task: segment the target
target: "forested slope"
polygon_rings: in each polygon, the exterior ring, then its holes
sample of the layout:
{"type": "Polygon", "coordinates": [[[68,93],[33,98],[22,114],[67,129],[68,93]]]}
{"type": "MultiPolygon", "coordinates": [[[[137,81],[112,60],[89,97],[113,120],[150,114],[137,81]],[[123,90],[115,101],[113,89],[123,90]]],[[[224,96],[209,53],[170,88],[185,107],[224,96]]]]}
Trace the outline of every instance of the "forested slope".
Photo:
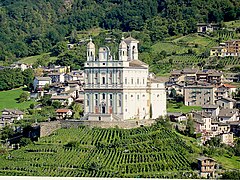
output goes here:
{"type": "Polygon", "coordinates": [[[240,14],[240,2],[237,0],[1,0],[0,5],[0,61],[11,61],[16,58],[39,54],[50,50],[53,45],[62,40],[74,30],[87,30],[94,27],[100,27],[106,29],[119,29],[123,31],[129,31],[134,30],[143,31],[148,34],[153,42],[160,40],[166,37],[180,34],[184,35],[196,31],[196,22],[217,22],[234,20],[239,18],[240,14]]]}

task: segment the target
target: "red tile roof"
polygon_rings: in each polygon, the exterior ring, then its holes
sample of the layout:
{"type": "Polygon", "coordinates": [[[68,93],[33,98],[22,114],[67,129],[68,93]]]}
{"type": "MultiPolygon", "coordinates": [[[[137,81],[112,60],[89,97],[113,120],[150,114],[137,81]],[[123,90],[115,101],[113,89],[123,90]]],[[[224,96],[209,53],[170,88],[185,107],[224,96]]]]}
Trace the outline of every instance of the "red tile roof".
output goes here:
{"type": "Polygon", "coordinates": [[[223,84],[224,87],[231,88],[236,88],[236,86],[229,84],[223,84]]]}
{"type": "Polygon", "coordinates": [[[57,109],[56,112],[59,113],[67,113],[67,112],[72,110],[69,109],[57,109]]]}

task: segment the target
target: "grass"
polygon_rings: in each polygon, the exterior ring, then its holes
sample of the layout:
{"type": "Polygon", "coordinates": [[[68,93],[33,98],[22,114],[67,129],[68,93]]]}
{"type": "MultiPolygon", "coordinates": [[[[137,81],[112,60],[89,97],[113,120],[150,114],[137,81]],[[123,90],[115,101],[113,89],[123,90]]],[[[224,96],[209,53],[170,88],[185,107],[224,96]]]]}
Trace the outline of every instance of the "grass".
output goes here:
{"type": "MultiPolygon", "coordinates": [[[[23,58],[20,60],[18,61],[20,62],[28,64],[32,64],[36,62],[37,60],[45,55],[50,55],[50,53],[42,53],[44,54],[33,56],[31,56],[23,58]]],[[[58,58],[56,57],[50,57],[49,59],[50,63],[52,61],[54,61],[58,58]]]]}
{"type": "Polygon", "coordinates": [[[19,97],[22,92],[24,92],[24,88],[17,88],[17,89],[5,91],[1,91],[0,94],[0,111],[4,109],[5,108],[16,108],[22,110],[27,109],[30,105],[31,104],[35,102],[31,100],[26,102],[20,103],[18,103],[17,98],[19,98],[19,97]]]}
{"type": "Polygon", "coordinates": [[[240,157],[234,156],[231,157],[227,155],[223,155],[225,156],[214,156],[214,159],[218,161],[218,163],[220,163],[224,168],[225,169],[239,169],[240,167],[240,157]]]}
{"type": "Polygon", "coordinates": [[[193,110],[200,110],[203,109],[199,106],[186,106],[181,103],[179,105],[181,106],[179,106],[175,103],[168,103],[167,108],[167,112],[175,112],[188,113],[193,110]]]}
{"type": "Polygon", "coordinates": [[[195,33],[196,34],[191,34],[184,36],[181,37],[174,40],[173,42],[186,44],[189,45],[194,45],[196,44],[202,46],[207,47],[209,43],[213,41],[215,42],[212,38],[203,36],[199,36],[199,35],[195,33]]]}
{"type": "Polygon", "coordinates": [[[223,23],[229,28],[239,28],[240,26],[240,20],[234,20],[236,21],[231,21],[223,23]]]}
{"type": "Polygon", "coordinates": [[[169,42],[158,42],[152,46],[153,51],[156,52],[166,51],[169,55],[170,54],[174,52],[177,52],[175,53],[180,54],[187,53],[187,52],[189,48],[190,47],[186,47],[182,46],[169,42]]]}

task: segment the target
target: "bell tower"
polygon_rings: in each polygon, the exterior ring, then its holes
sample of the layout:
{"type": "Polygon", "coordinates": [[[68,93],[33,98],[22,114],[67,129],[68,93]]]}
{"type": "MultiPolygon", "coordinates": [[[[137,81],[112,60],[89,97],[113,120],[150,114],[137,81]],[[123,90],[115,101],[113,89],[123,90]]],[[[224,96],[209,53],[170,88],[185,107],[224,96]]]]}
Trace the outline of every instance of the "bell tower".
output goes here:
{"type": "Polygon", "coordinates": [[[119,61],[127,61],[127,57],[128,59],[127,54],[127,45],[124,40],[124,38],[122,35],[122,39],[119,45],[119,61]]]}
{"type": "Polygon", "coordinates": [[[92,41],[92,38],[90,36],[90,40],[88,44],[87,45],[87,61],[95,61],[95,45],[92,41]]]}
{"type": "Polygon", "coordinates": [[[124,40],[127,45],[128,59],[129,60],[138,60],[138,45],[139,41],[135,39],[130,36],[131,37],[129,37],[125,39],[124,40]]]}

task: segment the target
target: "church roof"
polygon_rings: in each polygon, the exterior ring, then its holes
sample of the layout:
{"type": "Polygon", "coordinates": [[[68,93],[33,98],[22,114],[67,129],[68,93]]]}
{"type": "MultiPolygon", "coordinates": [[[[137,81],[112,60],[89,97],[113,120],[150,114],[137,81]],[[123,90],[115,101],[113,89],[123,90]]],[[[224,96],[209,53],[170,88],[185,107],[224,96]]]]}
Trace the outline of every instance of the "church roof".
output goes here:
{"type": "Polygon", "coordinates": [[[149,66],[147,64],[139,60],[132,60],[129,62],[129,66],[132,67],[143,67],[147,68],[149,66]]]}
{"type": "Polygon", "coordinates": [[[90,40],[88,44],[87,45],[88,48],[95,48],[95,44],[92,42],[92,38],[90,38],[90,40]]]}
{"type": "Polygon", "coordinates": [[[127,45],[125,41],[123,40],[122,40],[119,45],[119,48],[127,48],[127,45]]]}
{"type": "Polygon", "coordinates": [[[138,43],[139,43],[139,41],[135,39],[130,36],[131,37],[129,37],[123,40],[126,42],[126,43],[134,41],[138,43]]]}

